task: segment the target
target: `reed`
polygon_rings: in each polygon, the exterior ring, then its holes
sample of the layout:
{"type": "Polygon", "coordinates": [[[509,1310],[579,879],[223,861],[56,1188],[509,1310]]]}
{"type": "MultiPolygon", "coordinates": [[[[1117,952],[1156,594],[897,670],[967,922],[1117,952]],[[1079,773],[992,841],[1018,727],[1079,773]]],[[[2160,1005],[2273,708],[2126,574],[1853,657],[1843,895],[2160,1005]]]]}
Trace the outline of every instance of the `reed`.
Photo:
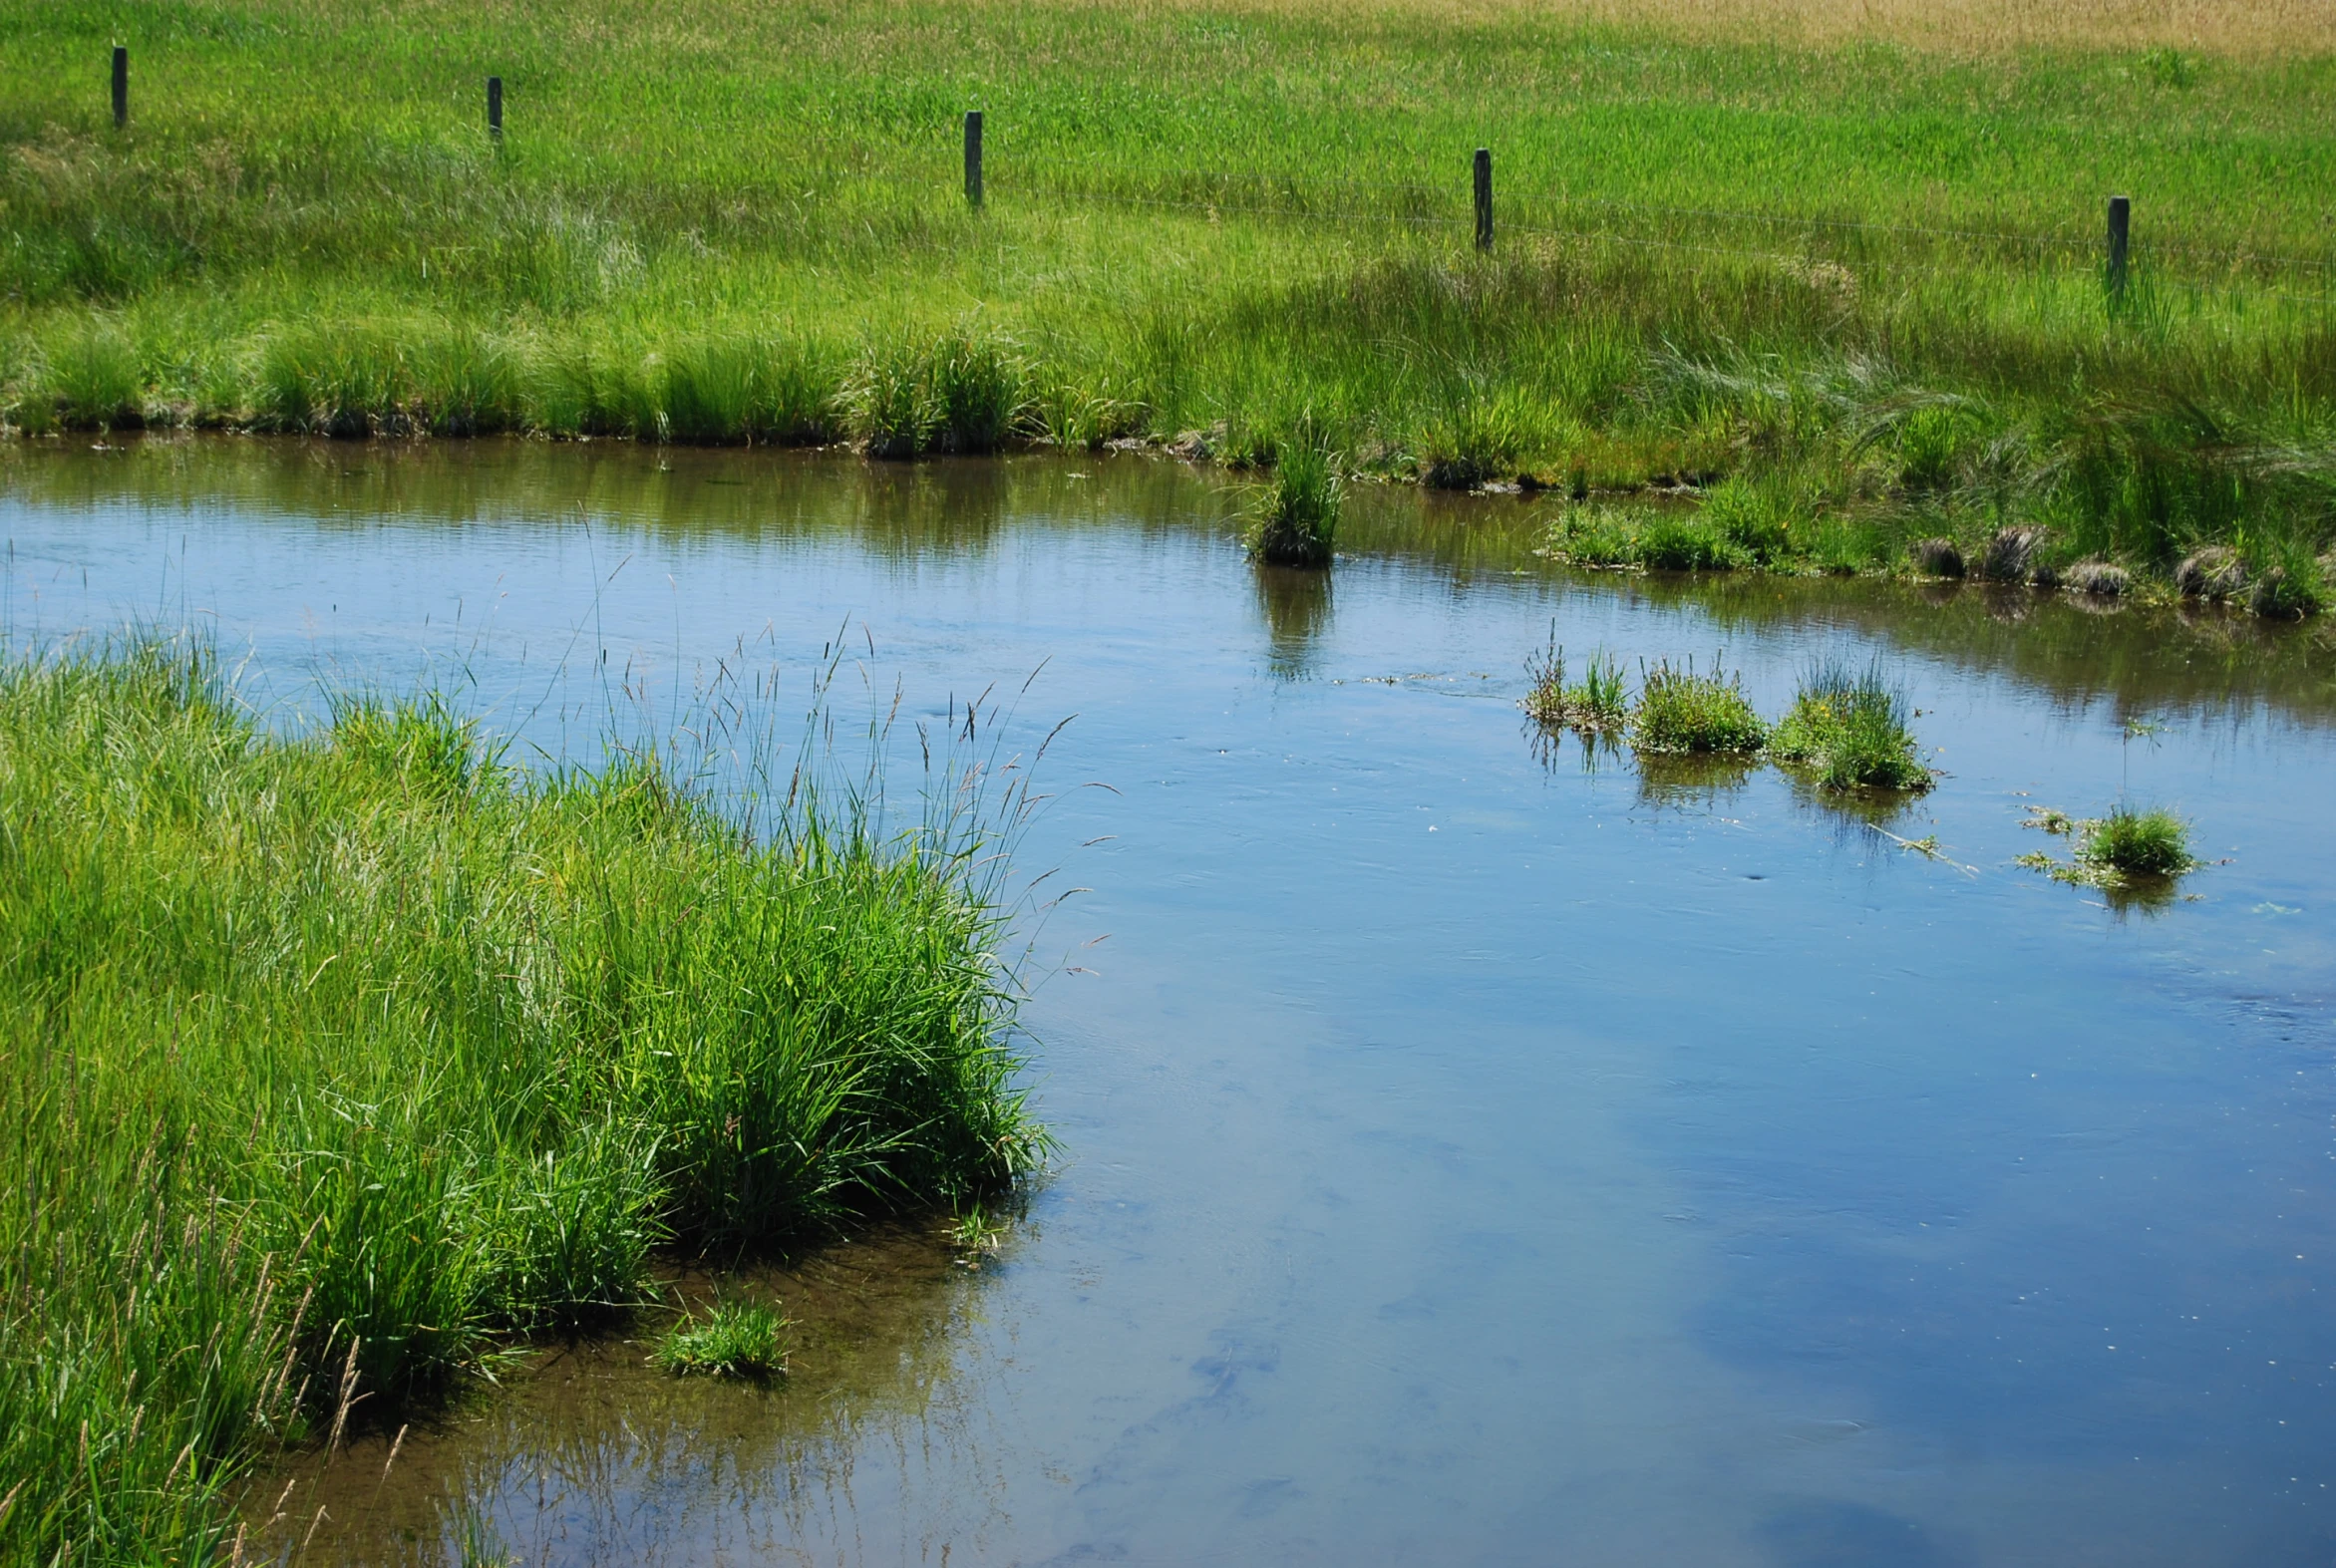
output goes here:
{"type": "Polygon", "coordinates": [[[443,702],[348,699],[310,733],[261,730],[198,649],[136,641],[0,665],[0,1475],[9,1479],[0,1563],[206,1562],[220,1551],[224,1493],[267,1444],[338,1435],[353,1403],[427,1400],[507,1336],[587,1321],[644,1302],[655,1248],[736,1253],[880,1213],[962,1208],[1010,1185],[1045,1148],[1016,1085],[1010,978],[997,967],[996,821],[949,817],[887,835],[874,796],[779,786],[749,830],[656,747],[614,749],[601,767],[522,774],[443,702]]]}

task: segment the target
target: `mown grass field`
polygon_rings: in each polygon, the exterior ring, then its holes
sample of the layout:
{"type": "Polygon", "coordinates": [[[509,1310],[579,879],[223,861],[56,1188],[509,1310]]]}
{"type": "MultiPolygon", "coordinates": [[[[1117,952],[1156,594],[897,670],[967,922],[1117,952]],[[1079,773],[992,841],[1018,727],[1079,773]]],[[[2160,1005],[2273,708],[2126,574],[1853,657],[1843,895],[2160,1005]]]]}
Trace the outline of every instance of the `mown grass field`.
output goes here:
{"type": "Polygon", "coordinates": [[[1327,433],[1352,469],[1457,485],[1521,478],[1585,492],[1744,479],[1762,517],[1712,560],[1847,570],[1889,565],[1914,537],[2046,525],[2055,566],[2103,555],[2161,574],[2201,541],[2226,542],[2311,597],[2330,530],[2336,368],[2336,28],[2322,7],[2213,1],[1835,6],[1756,0],[1653,6],[1379,3],[1138,6],[491,0],[349,9],[300,0],[12,0],[0,5],[0,408],[19,431],[154,421],[360,433],[531,431],[693,441],[867,439],[878,452],[1200,432],[1212,457],[1267,462],[1297,425],[1327,433]],[[2135,280],[2113,298],[2101,272],[2105,200],[2135,199],[2135,280]],[[1468,157],[1494,149],[1500,237],[1489,258],[1472,249],[1468,157]],[[960,195],[959,114],[987,116],[986,208],[960,195]],[[112,129],[105,78],[116,40],[133,50],[130,128],[112,129]],[[486,137],[483,82],[505,80],[508,135],[486,137]]]}
{"type": "Polygon", "coordinates": [[[348,1416],[400,1419],[530,1334],[589,1325],[654,1298],[649,1262],[658,1248],[734,1256],[872,1214],[977,1207],[1029,1168],[1045,1147],[1015,1084],[1010,978],[996,962],[995,818],[933,817],[923,831],[886,838],[868,811],[781,774],[752,835],[665,755],[619,749],[600,768],[517,775],[438,703],[341,702],[329,725],[271,734],[238,706],[199,651],[134,642],[0,664],[0,1564],[194,1564],[240,1557],[233,1513],[249,1463],[277,1443],[334,1441],[348,1416]]]}

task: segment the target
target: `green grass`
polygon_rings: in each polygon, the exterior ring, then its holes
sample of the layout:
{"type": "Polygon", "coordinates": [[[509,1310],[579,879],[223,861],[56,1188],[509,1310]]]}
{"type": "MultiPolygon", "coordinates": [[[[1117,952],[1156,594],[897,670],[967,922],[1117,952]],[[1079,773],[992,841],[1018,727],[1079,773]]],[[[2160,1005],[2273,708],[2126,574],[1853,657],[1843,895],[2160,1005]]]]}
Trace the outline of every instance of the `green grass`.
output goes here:
{"type": "Polygon", "coordinates": [[[705,1316],[678,1323],[660,1339],[651,1359],[661,1370],[676,1375],[700,1375],[757,1382],[785,1374],[786,1367],[784,1338],[788,1323],[774,1308],[753,1304],[721,1303],[705,1316]]]}
{"type": "Polygon", "coordinates": [[[1742,691],[1740,674],[1721,676],[1716,661],[1711,674],[1697,673],[1692,662],[1677,668],[1665,660],[1642,672],[1640,694],[1628,717],[1628,738],[1636,751],[1655,754],[1747,754],[1759,751],[1767,740],[1767,729],[1742,691]]]}
{"type": "MultiPolygon", "coordinates": [[[[2336,63],[2325,29],[2252,53],[2170,45],[2159,29],[2088,16],[1989,32],[1818,6],[1784,33],[1703,10],[1302,4],[1110,8],[1061,1],[751,6],[740,0],[416,0],[362,9],[298,0],[0,0],[0,418],[21,431],[211,423],[338,435],[514,431],[675,441],[861,441],[878,454],[1216,433],[1220,457],[1273,453],[1309,419],[1344,467],[1447,486],[1527,480],[1595,501],[1657,485],[1690,498],[1627,551],[1640,565],[1864,571],[1903,566],[1916,539],[1948,536],[1975,562],[2005,526],[2042,528],[2047,567],[2101,558],[2158,581],[2205,543],[2242,552],[2275,615],[2309,609],[2336,526],[2336,249],[2313,193],[2336,181],[2336,63]],[[2099,275],[2104,200],[2136,197],[2135,285],[2113,301],[2099,275]],[[1467,163],[1479,144],[1495,150],[1500,236],[1490,256],[1472,248],[1467,163]],[[987,204],[970,211],[959,192],[958,115],[987,114],[987,204]],[[133,118],[117,133],[105,111],[106,50],[132,49],[133,118]],[[482,78],[505,78],[508,135],[484,136],[482,78]]],[[[2199,37],[2256,36],[2252,9],[2225,3],[2199,37]]]]}
{"type": "Polygon", "coordinates": [[[1258,490],[1245,538],[1252,556],[1271,565],[1295,567],[1327,567],[1333,557],[1343,489],[1330,454],[1315,440],[1299,439],[1281,449],[1272,478],[1258,490]]]}
{"type": "Polygon", "coordinates": [[[2121,801],[2104,818],[2076,818],[2054,808],[2031,807],[2024,826],[2075,839],[2073,856],[2064,862],[2041,850],[2017,856],[2017,863],[2044,872],[2058,881],[2100,889],[2110,896],[2115,907],[2157,908],[2170,903],[2177,879],[2203,864],[2190,850],[2188,823],[2165,808],[2140,808],[2121,801]]]}
{"type": "Polygon", "coordinates": [[[653,1248],[734,1252],[883,1212],[962,1208],[1009,1184],[1042,1153],[1005,1042],[1013,1001],[994,959],[996,822],[944,817],[905,835],[880,837],[865,792],[845,804],[779,774],[751,836],[661,750],[617,749],[597,768],[521,774],[441,702],[344,700],[326,725],[279,735],[257,727],[198,653],[135,642],[0,663],[0,1475],[7,1478],[0,1564],[202,1563],[219,1555],[226,1492],[258,1452],[336,1431],[352,1401],[425,1402],[509,1337],[591,1320],[646,1300],[653,1248]]]}
{"type": "Polygon", "coordinates": [[[1833,789],[1868,787],[1898,790],[1926,790],[1934,781],[1931,771],[1921,763],[1909,723],[1904,693],[1872,665],[1860,670],[1830,660],[1811,671],[1802,681],[1794,705],[1769,739],[1770,753],[1780,761],[1801,765],[1825,787],[1833,789]]]}
{"type": "Polygon", "coordinates": [[[1591,734],[1619,731],[1627,721],[1629,710],[1625,679],[1618,660],[1603,650],[1592,653],[1579,684],[1567,684],[1563,651],[1552,635],[1549,647],[1525,661],[1529,687],[1521,705],[1530,717],[1547,728],[1564,727],[1591,734]]]}
{"type": "Polygon", "coordinates": [[[2187,826],[2179,816],[2162,808],[2137,808],[2121,802],[2104,818],[2089,824],[2078,845],[2077,858],[2088,866],[2132,877],[2173,877],[2192,869],[2199,863],[2189,851],[2187,826]]]}

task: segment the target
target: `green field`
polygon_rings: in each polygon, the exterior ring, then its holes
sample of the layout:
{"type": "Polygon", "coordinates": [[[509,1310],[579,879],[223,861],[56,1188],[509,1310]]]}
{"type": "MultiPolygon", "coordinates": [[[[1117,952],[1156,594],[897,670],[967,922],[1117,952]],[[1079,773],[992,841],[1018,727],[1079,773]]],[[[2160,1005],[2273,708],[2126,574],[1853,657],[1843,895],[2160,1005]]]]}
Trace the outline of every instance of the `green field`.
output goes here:
{"type": "Polygon", "coordinates": [[[0,1565],[194,1564],[229,1558],[241,1477],[273,1444],[334,1441],[346,1418],[402,1420],[529,1335],[589,1325],[656,1298],[650,1258],[660,1248],[722,1260],[879,1213],[978,1212],[1044,1152],[1014,1080],[1011,977],[997,965],[996,829],[1013,821],[1014,797],[892,837],[866,803],[808,790],[820,770],[774,775],[751,839],[672,753],[619,748],[599,768],[517,774],[439,703],[340,702],[329,725],[272,735],[238,705],[199,651],[131,643],[0,668],[0,1565]]]}
{"type": "Polygon", "coordinates": [[[1914,537],[2043,524],[2054,566],[2102,555],[2160,574],[2202,540],[2227,542],[2310,600],[2330,533],[2336,323],[2336,42],[2323,22],[2202,0],[2195,33],[2254,47],[2218,54],[2103,7],[2040,31],[2021,7],[1887,7],[1863,34],[1815,5],[1722,13],[1437,6],[651,5],[630,0],[330,7],[301,0],[10,0],[0,8],[1,406],[19,431],[157,421],[355,434],[527,432],[687,441],[868,441],[877,453],[1191,433],[1218,460],[1267,463],[1298,422],[1328,433],[1350,470],[1459,485],[1521,478],[1581,494],[1743,479],[1760,515],[1701,565],[1887,567],[1914,537]],[[2132,281],[2113,295],[2102,271],[2106,200],[2135,200],[2132,281]],[[1469,157],[1494,150],[1498,238],[1490,257],[1474,251],[1469,157]],[[985,208],[961,195],[960,113],[986,114],[985,208]],[[133,51],[129,129],[112,129],[106,74],[116,40],[133,51]],[[486,136],[484,80],[506,82],[507,135],[486,136]]]}

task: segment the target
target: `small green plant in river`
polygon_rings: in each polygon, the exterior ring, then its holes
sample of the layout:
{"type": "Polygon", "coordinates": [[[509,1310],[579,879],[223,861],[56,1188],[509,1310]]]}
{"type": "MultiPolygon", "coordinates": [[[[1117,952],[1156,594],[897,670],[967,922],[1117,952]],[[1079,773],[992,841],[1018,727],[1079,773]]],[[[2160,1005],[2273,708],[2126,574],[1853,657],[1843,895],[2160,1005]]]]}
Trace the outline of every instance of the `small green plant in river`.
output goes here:
{"type": "Polygon", "coordinates": [[[1741,690],[1741,674],[1720,676],[1716,661],[1712,674],[1698,674],[1691,661],[1683,669],[1665,661],[1643,672],[1639,698],[1628,719],[1628,735],[1635,750],[1654,753],[1749,753],[1759,751],[1767,739],[1766,728],[1741,690]]]}
{"type": "Polygon", "coordinates": [[[2187,826],[2178,816],[2162,808],[2140,809],[2121,802],[2083,836],[2076,857],[2087,865],[2128,876],[2172,877],[2188,872],[2199,863],[2189,852],[2187,826]]]}
{"type": "Polygon", "coordinates": [[[1904,694],[1872,666],[1858,672],[1835,660],[1817,666],[1803,681],[1794,706],[1770,739],[1771,752],[1782,761],[1806,766],[1827,788],[1872,787],[1919,791],[1932,785],[1932,772],[1920,762],[1908,722],[1904,694]]]}
{"type": "Polygon", "coordinates": [[[1620,729],[1627,718],[1627,701],[1624,678],[1618,661],[1603,650],[1591,654],[1580,684],[1567,685],[1563,651],[1552,637],[1547,649],[1526,659],[1526,672],[1531,685],[1521,705],[1530,717],[1547,728],[1566,727],[1585,732],[1606,732],[1620,729]]]}
{"type": "Polygon", "coordinates": [[[2138,808],[2122,801],[2101,819],[2074,818],[2055,809],[2032,807],[2025,825],[2077,840],[2072,860],[2064,862],[2040,851],[2017,856],[2017,863],[2048,873],[2056,880],[2114,890],[2165,886],[2202,864],[2190,851],[2187,823],[2165,808],[2138,808]]]}
{"type": "Polygon", "coordinates": [[[1261,486],[1245,541],[1251,554],[1271,565],[1323,567],[1331,562],[1343,490],[1329,453],[1319,443],[1308,440],[1284,445],[1271,481],[1261,486]]]}
{"type": "Polygon", "coordinates": [[[1006,1228],[1004,1220],[980,1204],[972,1204],[949,1219],[942,1230],[954,1253],[954,1262],[961,1267],[978,1270],[986,1259],[1001,1250],[1006,1228]]]}
{"type": "Polygon", "coordinates": [[[722,1302],[707,1316],[678,1323],[662,1337],[651,1359],[660,1370],[677,1375],[698,1375],[759,1381],[782,1375],[787,1371],[783,1336],[789,1324],[773,1307],[722,1302]]]}

